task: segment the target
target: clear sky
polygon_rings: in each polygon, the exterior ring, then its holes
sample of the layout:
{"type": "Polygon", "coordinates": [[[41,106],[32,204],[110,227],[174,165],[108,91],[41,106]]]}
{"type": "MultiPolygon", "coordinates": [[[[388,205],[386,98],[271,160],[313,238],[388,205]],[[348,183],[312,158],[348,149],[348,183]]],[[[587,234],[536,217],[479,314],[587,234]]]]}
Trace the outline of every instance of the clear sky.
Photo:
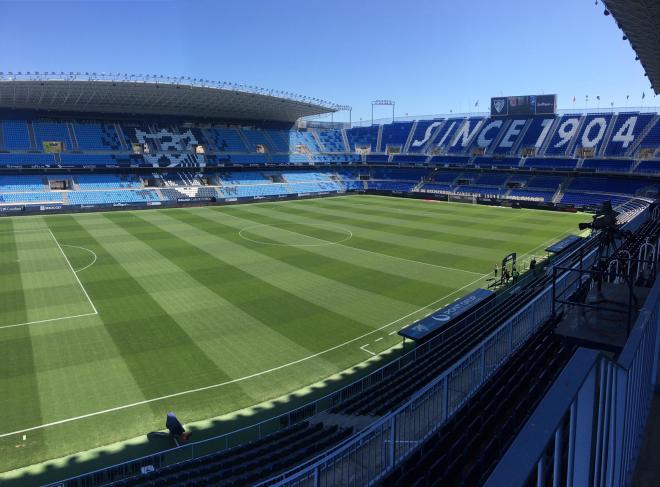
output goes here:
{"type": "MultiPolygon", "coordinates": [[[[240,83],[293,92],[353,106],[353,120],[371,118],[371,99],[395,99],[397,116],[487,110],[490,96],[557,93],[560,108],[623,106],[637,106],[659,105],[628,42],[624,40],[612,17],[603,16],[603,5],[592,0],[285,0],[184,0],[64,1],[0,0],[0,41],[2,48],[0,71],[83,71],[178,75],[240,83]]],[[[389,107],[376,109],[376,118],[390,115],[389,107]]]]}

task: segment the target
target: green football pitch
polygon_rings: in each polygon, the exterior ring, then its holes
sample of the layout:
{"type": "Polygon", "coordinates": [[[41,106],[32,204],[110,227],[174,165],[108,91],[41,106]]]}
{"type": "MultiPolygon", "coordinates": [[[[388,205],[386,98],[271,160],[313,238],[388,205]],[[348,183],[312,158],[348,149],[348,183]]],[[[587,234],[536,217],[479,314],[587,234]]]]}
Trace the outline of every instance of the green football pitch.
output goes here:
{"type": "Polygon", "coordinates": [[[477,287],[487,286],[494,264],[511,251],[527,259],[568,233],[576,233],[580,215],[370,196],[343,197],[220,207],[2,218],[0,226],[0,472],[163,429],[165,413],[173,409],[185,423],[215,417],[284,396],[371,359],[400,342],[396,331],[477,287]]]}

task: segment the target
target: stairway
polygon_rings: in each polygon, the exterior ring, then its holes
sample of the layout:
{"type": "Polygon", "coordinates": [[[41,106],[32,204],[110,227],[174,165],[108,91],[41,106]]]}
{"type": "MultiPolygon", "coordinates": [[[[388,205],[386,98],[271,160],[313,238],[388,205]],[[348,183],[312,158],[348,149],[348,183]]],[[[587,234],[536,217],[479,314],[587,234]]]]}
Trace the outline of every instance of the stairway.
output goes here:
{"type": "Polygon", "coordinates": [[[575,147],[576,146],[584,124],[586,119],[586,115],[582,115],[578,122],[577,128],[574,135],[568,144],[565,154],[570,157],[573,157],[574,153],[575,147]]]}
{"type": "Polygon", "coordinates": [[[66,123],[67,128],[70,140],[71,140],[72,146],[71,148],[67,148],[67,149],[74,150],[78,150],[78,144],[74,129],[72,123],[66,123]]]}
{"type": "Polygon", "coordinates": [[[422,187],[425,182],[423,178],[413,187],[412,192],[418,192],[422,187]]]}
{"type": "Polygon", "coordinates": [[[446,120],[442,121],[440,125],[436,128],[434,134],[432,134],[425,146],[421,148],[420,152],[428,154],[435,141],[447,122],[446,120]]]}
{"type": "Polygon", "coordinates": [[[529,119],[519,134],[517,139],[513,145],[509,154],[513,155],[518,154],[520,148],[528,130],[533,123],[534,119],[529,119]]]}
{"type": "Polygon", "coordinates": [[[402,153],[407,153],[412,142],[413,136],[416,130],[418,123],[416,119],[413,123],[410,131],[406,141],[402,149],[402,153]]]}
{"type": "Polygon", "coordinates": [[[252,147],[252,145],[247,138],[244,133],[242,129],[238,128],[240,129],[234,129],[238,134],[241,140],[242,141],[246,148],[246,152],[253,152],[254,150],[252,147]]]}
{"type": "Polygon", "coordinates": [[[563,197],[564,193],[561,189],[558,189],[553,196],[551,201],[556,204],[560,202],[562,197],[563,197]]]}
{"type": "Polygon", "coordinates": [[[607,145],[608,145],[618,118],[618,114],[614,113],[607,128],[599,149],[596,154],[597,156],[602,157],[604,156],[607,145]]]}
{"type": "Polygon", "coordinates": [[[632,165],[631,168],[630,173],[634,173],[637,169],[637,167],[641,164],[642,160],[640,159],[636,160],[634,160],[632,165]]]}
{"type": "Polygon", "coordinates": [[[342,139],[345,146],[345,148],[344,152],[352,152],[350,144],[346,133],[346,129],[342,127],[341,131],[342,139]]]}
{"type": "Polygon", "coordinates": [[[634,141],[626,152],[626,157],[632,157],[635,152],[639,147],[639,146],[643,140],[653,128],[656,124],[660,122],[660,115],[656,114],[653,119],[649,122],[645,128],[640,134],[634,141]]]}
{"type": "Polygon", "coordinates": [[[556,203],[560,202],[566,190],[570,185],[574,178],[570,177],[569,177],[562,181],[562,182],[557,189],[551,201],[554,203],[556,203]]]}
{"type": "Polygon", "coordinates": [[[119,139],[119,141],[123,150],[128,150],[129,148],[127,144],[125,135],[121,126],[119,123],[114,123],[114,127],[119,139]]]}
{"type": "Polygon", "coordinates": [[[381,153],[379,152],[384,152],[384,148],[383,150],[381,150],[382,136],[383,130],[383,126],[382,124],[378,126],[377,139],[376,146],[374,152],[381,153]]]}
{"type": "Polygon", "coordinates": [[[495,138],[491,141],[485,152],[488,156],[493,154],[494,150],[499,144],[502,139],[513,121],[513,119],[507,119],[500,128],[499,132],[495,138]]]}
{"type": "Polygon", "coordinates": [[[30,140],[31,148],[35,150],[40,150],[43,148],[38,148],[37,146],[35,133],[34,132],[34,128],[31,121],[28,121],[27,124],[29,138],[30,140]]]}
{"type": "Polygon", "coordinates": [[[317,129],[311,129],[309,130],[317,144],[320,152],[326,152],[326,149],[319,136],[316,130],[317,129]]]}
{"type": "Polygon", "coordinates": [[[545,138],[541,146],[537,152],[537,155],[544,155],[553,137],[553,135],[556,131],[562,120],[562,116],[558,116],[552,122],[545,138]]]}

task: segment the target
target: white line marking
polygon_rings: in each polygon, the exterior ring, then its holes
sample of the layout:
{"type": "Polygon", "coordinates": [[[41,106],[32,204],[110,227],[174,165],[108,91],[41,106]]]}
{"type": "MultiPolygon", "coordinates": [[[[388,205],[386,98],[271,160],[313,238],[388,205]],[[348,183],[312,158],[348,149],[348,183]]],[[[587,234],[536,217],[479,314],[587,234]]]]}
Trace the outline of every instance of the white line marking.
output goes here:
{"type": "Polygon", "coordinates": [[[174,393],[129,404],[118,406],[111,408],[44,424],[12,432],[0,434],[1,438],[71,422],[113,412],[193,393],[209,390],[241,382],[286,368],[307,361],[355,342],[395,324],[419,312],[420,312],[478,282],[491,273],[488,273],[466,285],[436,300],[429,304],[380,327],[355,338],[322,351],[276,367],[249,375],[224,382],[174,393]]]}
{"type": "Polygon", "coordinates": [[[92,262],[86,266],[80,269],[74,271],[74,272],[78,273],[83,271],[95,264],[98,258],[96,253],[93,251],[87,248],[73,245],[62,244],[62,247],[66,247],[75,248],[86,251],[92,254],[94,258],[92,262]]]}
{"type": "Polygon", "coordinates": [[[69,319],[73,319],[77,318],[90,316],[94,316],[98,314],[97,312],[91,312],[93,313],[88,313],[76,315],[60,317],[48,319],[34,321],[10,325],[6,325],[0,326],[0,329],[4,329],[30,325],[34,324],[38,324],[69,319]]]}
{"type": "Polygon", "coordinates": [[[384,337],[380,337],[376,339],[375,338],[375,342],[377,342],[383,340],[384,337]]]}
{"type": "Polygon", "coordinates": [[[374,356],[377,354],[371,351],[366,349],[365,347],[366,347],[370,344],[368,343],[358,348],[362,349],[361,350],[374,356]]]}
{"type": "MultiPolygon", "coordinates": [[[[241,233],[247,230],[263,226],[270,227],[275,227],[287,225],[287,223],[280,224],[261,224],[251,225],[240,229],[238,233],[239,237],[249,241],[266,245],[298,247],[317,247],[331,245],[340,245],[346,248],[384,257],[395,259],[427,266],[430,266],[447,270],[461,272],[481,276],[480,273],[463,269],[450,267],[406,258],[394,256],[361,248],[343,244],[343,242],[350,240],[354,235],[349,229],[342,229],[351,234],[346,238],[337,242],[333,242],[292,230],[284,229],[286,231],[324,242],[321,244],[289,244],[264,242],[258,241],[246,237],[241,233]]],[[[291,225],[296,225],[319,226],[341,228],[333,225],[326,225],[295,223],[291,223],[291,225]]],[[[205,208],[213,209],[210,206],[205,208]]]]}
{"type": "Polygon", "coordinates": [[[44,228],[36,228],[32,229],[26,229],[10,230],[6,230],[0,231],[0,235],[5,234],[18,234],[35,232],[39,232],[43,233],[43,232],[48,229],[44,228]]]}
{"type": "Polygon", "coordinates": [[[66,261],[76,280],[80,286],[83,292],[91,306],[93,310],[94,314],[99,314],[96,308],[79,278],[76,272],[73,268],[68,258],[64,252],[59,242],[49,227],[48,231],[55,242],[66,261]]]}
{"type": "Polygon", "coordinates": [[[291,223],[282,223],[280,224],[257,224],[248,226],[241,229],[238,233],[239,237],[250,242],[266,245],[296,247],[315,247],[333,245],[337,245],[349,240],[353,237],[353,233],[349,230],[332,224],[313,224],[291,223]],[[346,237],[336,242],[326,240],[299,232],[285,229],[285,231],[299,235],[302,235],[323,242],[318,244],[289,244],[273,242],[265,242],[249,238],[243,235],[242,232],[261,227],[274,227],[276,228],[288,225],[299,225],[314,226],[322,228],[331,228],[338,229],[345,233],[346,237]]]}
{"type": "MultiPolygon", "coordinates": [[[[122,405],[107,409],[44,424],[11,432],[0,434],[0,438],[11,436],[71,422],[113,412],[172,398],[213,389],[237,383],[286,368],[309,360],[325,354],[364,338],[391,326],[419,312],[429,308],[439,302],[450,297],[468,287],[491,275],[491,271],[460,288],[432,302],[427,305],[367,333],[322,351],[276,367],[239,378],[220,383],[170,394],[129,404],[122,405]]],[[[399,330],[394,330],[390,335],[395,333],[399,330]]],[[[534,249],[528,253],[522,255],[529,255],[534,249]]]]}

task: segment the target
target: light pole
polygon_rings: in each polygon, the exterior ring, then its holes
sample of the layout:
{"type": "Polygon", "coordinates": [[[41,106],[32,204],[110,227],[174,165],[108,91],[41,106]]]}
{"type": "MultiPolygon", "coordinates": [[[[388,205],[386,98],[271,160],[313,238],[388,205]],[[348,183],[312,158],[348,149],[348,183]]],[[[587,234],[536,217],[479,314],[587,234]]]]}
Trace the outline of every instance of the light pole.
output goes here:
{"type": "Polygon", "coordinates": [[[392,108],[392,121],[394,121],[394,116],[395,102],[392,100],[375,100],[371,102],[371,123],[373,126],[374,120],[374,106],[378,105],[379,106],[391,106],[392,108]]]}
{"type": "Polygon", "coordinates": [[[349,128],[352,127],[352,107],[348,105],[339,105],[336,107],[338,111],[348,111],[349,113],[349,128]]]}

